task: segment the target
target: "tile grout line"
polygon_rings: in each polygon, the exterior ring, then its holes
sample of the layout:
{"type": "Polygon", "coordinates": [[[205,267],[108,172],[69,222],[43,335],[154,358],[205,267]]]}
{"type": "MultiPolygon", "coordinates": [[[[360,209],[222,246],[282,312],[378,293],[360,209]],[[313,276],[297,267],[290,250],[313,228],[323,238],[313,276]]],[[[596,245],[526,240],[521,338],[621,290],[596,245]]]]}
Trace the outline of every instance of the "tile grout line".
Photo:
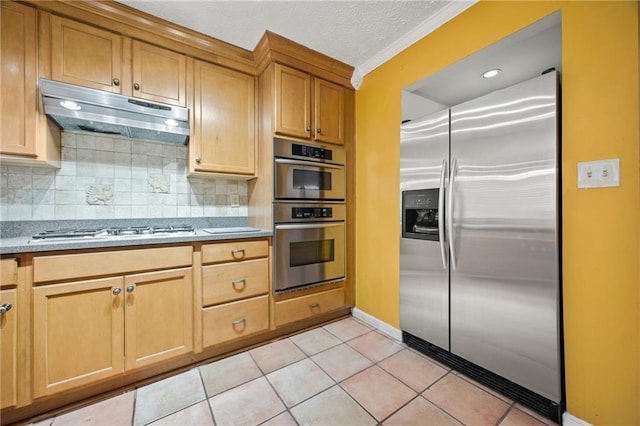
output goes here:
{"type": "Polygon", "coordinates": [[[210,400],[202,374],[200,367],[199,365],[197,368],[205,396],[205,400],[209,409],[214,426],[215,424],[216,426],[215,415],[209,401],[210,400]]]}

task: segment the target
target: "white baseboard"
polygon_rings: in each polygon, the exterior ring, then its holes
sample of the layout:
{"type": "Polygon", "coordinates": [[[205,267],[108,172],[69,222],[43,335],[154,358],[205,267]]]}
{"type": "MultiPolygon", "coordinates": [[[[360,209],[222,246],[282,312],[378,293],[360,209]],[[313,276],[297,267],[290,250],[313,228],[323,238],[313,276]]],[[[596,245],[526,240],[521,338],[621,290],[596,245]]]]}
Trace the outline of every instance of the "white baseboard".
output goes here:
{"type": "Polygon", "coordinates": [[[565,411],[562,415],[562,422],[563,426],[594,426],[589,423],[565,411]]]}
{"type": "Polygon", "coordinates": [[[401,330],[394,327],[363,311],[359,309],[354,307],[352,310],[352,315],[356,318],[375,328],[381,332],[399,342],[402,342],[402,334],[401,330]]]}

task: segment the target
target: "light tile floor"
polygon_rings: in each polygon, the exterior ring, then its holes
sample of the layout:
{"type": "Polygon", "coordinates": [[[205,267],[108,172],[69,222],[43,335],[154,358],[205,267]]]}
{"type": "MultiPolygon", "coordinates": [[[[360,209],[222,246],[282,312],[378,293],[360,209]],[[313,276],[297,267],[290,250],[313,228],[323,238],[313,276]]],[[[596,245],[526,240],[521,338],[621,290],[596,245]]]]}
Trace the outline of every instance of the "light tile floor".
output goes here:
{"type": "Polygon", "coordinates": [[[39,422],[35,426],[94,425],[100,426],[141,425],[218,425],[329,425],[333,426],[388,425],[492,425],[510,426],[555,424],[502,396],[350,317],[345,319],[220,360],[89,406],[39,422]]]}

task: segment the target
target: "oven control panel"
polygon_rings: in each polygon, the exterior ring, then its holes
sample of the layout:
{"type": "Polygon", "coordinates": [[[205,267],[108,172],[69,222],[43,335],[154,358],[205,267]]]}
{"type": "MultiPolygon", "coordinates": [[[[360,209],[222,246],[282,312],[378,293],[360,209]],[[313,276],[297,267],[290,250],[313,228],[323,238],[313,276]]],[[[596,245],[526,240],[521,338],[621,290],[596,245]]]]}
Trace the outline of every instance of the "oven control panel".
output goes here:
{"type": "Polygon", "coordinates": [[[292,155],[325,160],[332,160],[332,155],[333,151],[330,149],[326,149],[319,147],[297,144],[291,144],[292,155]]]}
{"type": "Polygon", "coordinates": [[[291,209],[292,213],[292,219],[317,218],[333,218],[333,208],[329,207],[294,207],[291,209]]]}

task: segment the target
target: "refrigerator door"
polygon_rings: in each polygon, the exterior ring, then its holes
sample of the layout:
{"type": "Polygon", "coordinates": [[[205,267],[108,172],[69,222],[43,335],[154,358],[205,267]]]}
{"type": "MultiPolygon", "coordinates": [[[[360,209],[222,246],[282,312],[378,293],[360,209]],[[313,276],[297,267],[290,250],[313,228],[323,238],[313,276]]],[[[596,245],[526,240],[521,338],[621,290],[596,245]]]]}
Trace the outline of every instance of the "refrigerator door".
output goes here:
{"type": "Polygon", "coordinates": [[[561,373],[559,321],[559,267],[557,131],[557,74],[550,73],[451,108],[451,153],[452,169],[450,183],[452,191],[451,232],[451,352],[556,402],[561,401],[561,373]]]}
{"type": "MultiPolygon", "coordinates": [[[[401,126],[400,185],[401,201],[400,276],[400,321],[401,329],[423,339],[444,349],[449,349],[449,307],[448,262],[446,239],[444,235],[444,195],[448,171],[449,133],[449,109],[418,120],[414,120],[401,126]],[[411,208],[403,209],[403,199],[414,207],[424,202],[431,215],[431,224],[435,224],[435,209],[438,209],[437,226],[430,227],[428,233],[419,234],[422,230],[419,222],[415,228],[406,220],[416,220],[404,216],[411,208]],[[409,227],[408,232],[403,232],[408,237],[402,237],[403,229],[409,227]]],[[[423,220],[427,215],[427,209],[414,209],[411,213],[423,215],[423,220]]]]}

